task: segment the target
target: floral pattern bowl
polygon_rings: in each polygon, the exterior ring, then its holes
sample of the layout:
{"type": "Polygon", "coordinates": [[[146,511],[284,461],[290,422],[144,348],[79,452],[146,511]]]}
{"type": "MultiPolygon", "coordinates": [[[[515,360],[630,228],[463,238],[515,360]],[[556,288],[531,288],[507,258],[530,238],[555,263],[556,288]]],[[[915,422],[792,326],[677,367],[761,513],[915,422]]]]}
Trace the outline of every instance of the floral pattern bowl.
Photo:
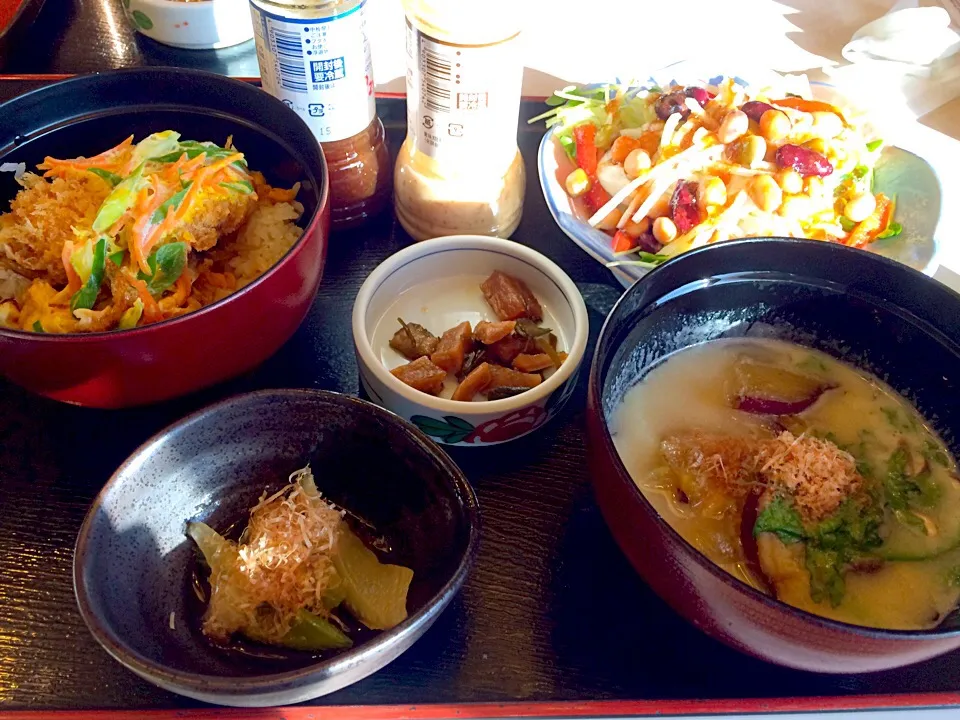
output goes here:
{"type": "Polygon", "coordinates": [[[475,236],[451,236],[417,243],[391,256],[373,271],[361,287],[353,308],[353,336],[362,388],[372,400],[414,423],[421,430],[443,445],[478,446],[503,443],[537,430],[559,411],[573,391],[588,338],[588,319],[585,304],[575,284],[557,265],[539,253],[514,241],[475,236]],[[436,334],[463,321],[496,320],[481,294],[479,283],[496,269],[525,281],[544,308],[544,323],[558,336],[559,348],[569,354],[563,365],[540,385],[521,394],[504,399],[467,402],[436,397],[411,388],[392,375],[388,370],[407,361],[389,346],[389,340],[397,328],[396,317],[422,324],[436,334]]]}
{"type": "Polygon", "coordinates": [[[163,44],[186,49],[214,49],[230,47],[252,39],[253,31],[251,16],[247,0],[122,0],[126,15],[135,29],[148,38],[163,44]]]}
{"type": "MultiPolygon", "coordinates": [[[[903,226],[903,232],[898,236],[872,243],[867,251],[893,259],[932,277],[939,267],[938,254],[943,229],[940,225],[941,187],[935,172],[927,161],[893,144],[887,144],[876,167],[873,189],[897,200],[897,219],[903,226]]],[[[605,265],[620,259],[614,255],[610,235],[589,225],[586,219],[589,215],[581,201],[571,198],[564,188],[564,179],[575,167],[555,138],[552,130],[544,135],[538,154],[538,170],[541,188],[550,213],[562,231],[592,258],[605,265]]],[[[718,85],[727,75],[711,75],[693,63],[678,63],[652,75],[646,82],[629,84],[644,87],[682,85],[718,85]]],[[[806,86],[815,98],[841,105],[847,103],[833,85],[809,82],[802,76],[779,77],[776,83],[795,83],[798,92],[806,86]]],[[[628,266],[609,266],[616,279],[626,288],[650,272],[647,267],[628,266]]],[[[774,81],[771,73],[753,69],[747,76],[754,85],[764,86],[774,81]]],[[[748,82],[735,73],[729,73],[740,85],[747,86],[748,82]]]]}

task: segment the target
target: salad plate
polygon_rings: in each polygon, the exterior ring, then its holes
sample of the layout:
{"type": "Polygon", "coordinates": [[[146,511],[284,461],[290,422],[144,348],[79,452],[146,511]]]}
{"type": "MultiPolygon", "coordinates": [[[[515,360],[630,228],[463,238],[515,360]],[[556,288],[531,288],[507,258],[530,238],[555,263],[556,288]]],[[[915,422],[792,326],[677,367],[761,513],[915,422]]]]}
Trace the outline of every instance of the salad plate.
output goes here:
{"type": "MultiPolygon", "coordinates": [[[[869,180],[871,192],[884,195],[894,201],[897,234],[870,242],[864,249],[893,259],[931,276],[938,268],[938,253],[941,242],[939,225],[942,199],[940,183],[934,170],[924,159],[893,144],[884,144],[877,154],[869,180]]],[[[588,223],[591,213],[582,197],[571,197],[565,186],[565,179],[578,166],[563,144],[571,145],[569,127],[561,123],[550,128],[540,143],[537,161],[541,188],[550,214],[563,232],[595,260],[607,266],[623,286],[629,287],[662,260],[654,259],[654,264],[634,264],[631,253],[615,252],[611,234],[588,223]]],[[[848,104],[834,87],[824,83],[809,82],[806,77],[755,73],[753,87],[768,87],[773,81],[789,95],[799,95],[845,108],[848,104]]],[[[698,86],[714,91],[727,79],[724,75],[710,76],[695,73],[692,68],[672,66],[641,83],[616,83],[631,92],[657,87],[698,86]]],[[[863,132],[881,137],[875,126],[868,122],[863,124],[863,132]]],[[[578,92],[596,91],[606,87],[600,83],[581,87],[578,92]]],[[[750,84],[737,75],[729,75],[739,86],[749,88],[750,84]]],[[[778,233],[768,232],[763,236],[771,236],[778,233]]]]}

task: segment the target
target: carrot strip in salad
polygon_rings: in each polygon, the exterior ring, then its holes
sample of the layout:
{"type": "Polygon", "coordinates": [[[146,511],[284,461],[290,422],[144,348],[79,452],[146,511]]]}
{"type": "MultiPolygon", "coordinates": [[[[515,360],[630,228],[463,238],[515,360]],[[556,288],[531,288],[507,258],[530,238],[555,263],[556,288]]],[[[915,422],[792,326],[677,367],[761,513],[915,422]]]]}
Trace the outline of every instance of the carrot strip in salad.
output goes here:
{"type": "Polygon", "coordinates": [[[874,213],[858,224],[851,232],[845,242],[849,246],[861,248],[873,241],[885,230],[892,220],[894,205],[893,201],[880,192],[876,196],[876,207],[874,213]]]}
{"type": "Polygon", "coordinates": [[[772,101],[772,104],[782,107],[798,110],[805,112],[830,112],[839,116],[842,121],[846,122],[845,118],[841,110],[835,106],[827,102],[796,97],[788,97],[781,99],[772,101]]]}
{"type": "Polygon", "coordinates": [[[46,170],[44,177],[58,174],[63,169],[87,170],[93,168],[104,168],[114,164],[123,153],[131,147],[134,135],[131,135],[116,146],[93,157],[67,160],[57,159],[49,156],[45,158],[43,163],[39,165],[38,169],[46,170]]]}

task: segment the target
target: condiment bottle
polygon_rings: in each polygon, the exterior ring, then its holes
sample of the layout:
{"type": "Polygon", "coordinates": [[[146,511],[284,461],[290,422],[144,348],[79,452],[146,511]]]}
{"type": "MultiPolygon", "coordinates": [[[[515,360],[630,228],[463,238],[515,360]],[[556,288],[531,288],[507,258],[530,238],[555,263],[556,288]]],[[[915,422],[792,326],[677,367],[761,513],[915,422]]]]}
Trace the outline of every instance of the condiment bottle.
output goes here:
{"type": "Polygon", "coordinates": [[[336,229],[356,225],[386,207],[390,192],[389,157],[382,124],[376,114],[372,63],[364,16],[366,0],[250,0],[263,88],[299,113],[320,141],[329,168],[332,223],[336,229]]]}
{"type": "Polygon", "coordinates": [[[395,210],[401,225],[417,240],[449,234],[478,234],[509,237],[520,222],[525,185],[525,169],[516,143],[522,76],[522,64],[518,47],[520,30],[518,5],[499,0],[485,2],[458,0],[403,0],[406,18],[408,134],[398,156],[394,174],[395,210]]]}

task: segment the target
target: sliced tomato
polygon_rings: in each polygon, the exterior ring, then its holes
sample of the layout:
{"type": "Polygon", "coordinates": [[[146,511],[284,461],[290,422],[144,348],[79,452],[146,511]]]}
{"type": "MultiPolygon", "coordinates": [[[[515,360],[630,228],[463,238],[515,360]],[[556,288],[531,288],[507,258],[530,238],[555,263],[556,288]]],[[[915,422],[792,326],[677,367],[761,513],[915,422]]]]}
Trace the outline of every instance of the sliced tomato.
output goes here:
{"type": "Polygon", "coordinates": [[[596,143],[596,128],[591,122],[585,122],[573,128],[577,162],[578,166],[586,172],[591,181],[595,180],[598,161],[596,143]]]}
{"type": "Polygon", "coordinates": [[[633,249],[637,244],[636,240],[628,234],[623,229],[618,229],[613,236],[612,249],[614,253],[626,252],[633,249]]]}

